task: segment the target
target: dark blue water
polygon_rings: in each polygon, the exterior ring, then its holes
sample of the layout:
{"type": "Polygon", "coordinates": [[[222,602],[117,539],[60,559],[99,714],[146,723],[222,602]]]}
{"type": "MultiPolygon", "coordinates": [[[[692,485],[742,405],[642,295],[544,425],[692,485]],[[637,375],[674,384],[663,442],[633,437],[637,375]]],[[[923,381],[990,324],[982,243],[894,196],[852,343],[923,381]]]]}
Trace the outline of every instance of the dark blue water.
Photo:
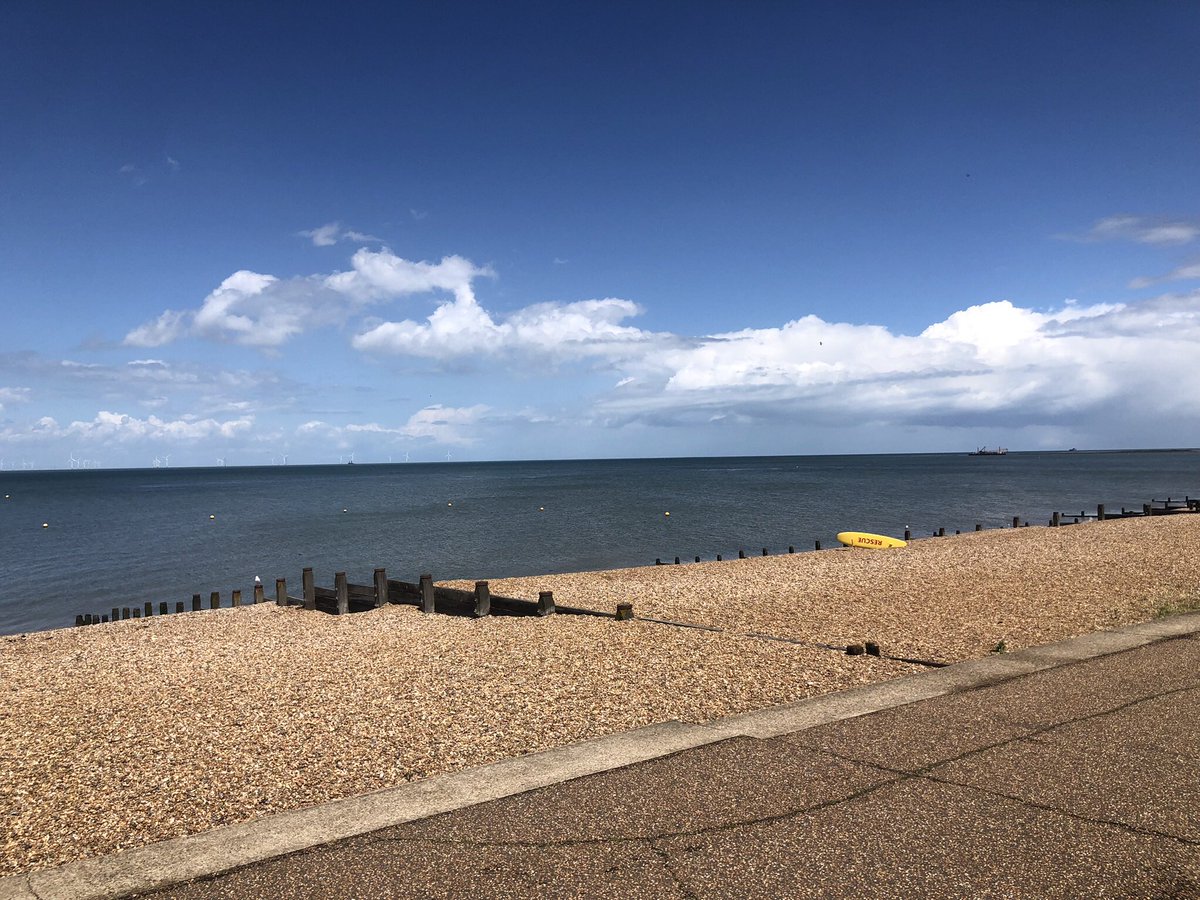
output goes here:
{"type": "Polygon", "coordinates": [[[943,526],[949,531],[1008,525],[1014,515],[1043,525],[1052,511],[1131,507],[1168,496],[1200,495],[1200,452],[1084,452],[975,457],[957,454],[529,462],[35,472],[0,472],[0,571],[0,634],[72,625],[75,614],[152,601],[189,600],[192,594],[241,589],[248,598],[255,574],[261,576],[269,594],[280,575],[297,594],[302,567],[315,567],[318,584],[331,585],[333,571],[346,570],[351,580],[369,584],[373,568],[385,565],[391,577],[482,578],[652,564],[654,558],[736,556],[737,551],[812,549],[815,539],[830,547],[841,529],[924,536],[943,526]]]}

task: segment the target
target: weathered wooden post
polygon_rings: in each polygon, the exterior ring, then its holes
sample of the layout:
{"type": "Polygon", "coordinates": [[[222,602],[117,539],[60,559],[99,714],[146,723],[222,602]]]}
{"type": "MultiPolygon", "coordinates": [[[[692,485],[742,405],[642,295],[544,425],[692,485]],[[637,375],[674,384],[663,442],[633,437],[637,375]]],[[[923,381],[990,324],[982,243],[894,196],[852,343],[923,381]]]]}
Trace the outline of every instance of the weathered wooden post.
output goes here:
{"type": "Polygon", "coordinates": [[[200,611],[202,608],[202,599],[201,594],[195,592],[192,596],[191,605],[192,611],[200,611]]]}
{"type": "Polygon", "coordinates": [[[739,559],[745,559],[745,553],[744,549],[739,549],[739,559]]]}
{"type": "Polygon", "coordinates": [[[1105,514],[1105,508],[1104,504],[1097,504],[1097,521],[1104,521],[1106,517],[1105,514]]]}
{"type": "Polygon", "coordinates": [[[716,557],[716,561],[721,562],[719,561],[723,561],[722,555],[717,553],[716,557]]]}
{"type": "Polygon", "coordinates": [[[975,526],[975,531],[978,532],[983,530],[982,525],[981,523],[976,523],[975,526]]]}
{"type": "Polygon", "coordinates": [[[762,554],[764,557],[769,555],[768,550],[768,548],[764,547],[762,549],[762,554]]]}
{"type": "Polygon", "coordinates": [[[168,603],[164,601],[159,603],[159,614],[164,616],[168,614],[168,603]]]}
{"type": "Polygon", "coordinates": [[[788,551],[786,551],[790,554],[794,554],[795,550],[794,546],[793,545],[789,545],[788,547],[788,551]]]}
{"type": "Polygon", "coordinates": [[[435,594],[431,574],[423,574],[419,576],[419,586],[421,597],[421,608],[424,613],[435,613],[435,594]]]}
{"type": "Polygon", "coordinates": [[[1020,527],[1020,517],[1015,515],[1012,519],[1012,528],[1016,528],[1020,527]]]}
{"type": "Polygon", "coordinates": [[[543,591],[539,593],[537,611],[537,616],[546,616],[555,613],[555,606],[552,591],[543,591]]]}
{"type": "Polygon", "coordinates": [[[1143,516],[1152,516],[1152,504],[1146,503],[1148,504],[1143,504],[1143,516]]]}
{"type": "Polygon", "coordinates": [[[141,619],[141,610],[136,607],[132,609],[132,619],[141,619]]]}
{"type": "Polygon", "coordinates": [[[474,590],[475,598],[475,603],[473,613],[474,617],[487,617],[490,613],[490,593],[488,581],[476,581],[474,590]]]}
{"type": "Polygon", "coordinates": [[[340,615],[349,614],[349,607],[348,584],[346,572],[335,572],[336,612],[340,615]]]}
{"type": "Polygon", "coordinates": [[[907,541],[911,540],[912,533],[910,528],[906,527],[904,534],[904,540],[907,541]]]}
{"type": "Polygon", "coordinates": [[[936,536],[942,537],[940,536],[945,536],[945,529],[944,527],[940,527],[938,531],[938,535],[936,536]]]}
{"type": "Polygon", "coordinates": [[[288,603],[286,588],[286,579],[281,577],[276,577],[276,606],[286,607],[288,603]]]}
{"type": "Polygon", "coordinates": [[[116,621],[120,620],[121,617],[120,613],[120,609],[114,607],[111,611],[111,621],[115,622],[116,621]]]}
{"type": "Polygon", "coordinates": [[[618,603],[616,607],[616,615],[615,617],[617,621],[626,621],[634,619],[632,603],[618,603]]]}
{"type": "Polygon", "coordinates": [[[253,604],[258,604],[264,602],[264,588],[261,582],[256,582],[253,589],[253,604]]]}
{"type": "Polygon", "coordinates": [[[388,600],[388,592],[386,568],[374,568],[375,607],[380,608],[386,604],[388,600]]]}
{"type": "Polygon", "coordinates": [[[814,540],[814,549],[818,551],[822,550],[821,540],[814,540]]]}
{"type": "Polygon", "coordinates": [[[701,557],[698,555],[696,556],[695,557],[695,562],[698,563],[701,561],[701,557]]]}
{"type": "Polygon", "coordinates": [[[1060,513],[1056,511],[1052,514],[1051,523],[1051,527],[1059,527],[1061,522],[1061,518],[1060,513]]]}
{"type": "Polygon", "coordinates": [[[302,571],[304,609],[310,611],[315,610],[315,600],[316,598],[313,571],[311,567],[306,567],[302,571]]]}
{"type": "Polygon", "coordinates": [[[219,591],[212,591],[210,594],[210,609],[218,609],[220,606],[220,595],[219,591]]]}
{"type": "Polygon", "coordinates": [[[75,627],[83,626],[85,623],[85,619],[83,614],[77,614],[75,618],[75,627]]]}
{"type": "Polygon", "coordinates": [[[231,593],[233,607],[240,607],[242,602],[241,593],[241,589],[234,589],[231,593]]]}
{"type": "Polygon", "coordinates": [[[129,607],[121,607],[121,619],[126,620],[130,619],[131,615],[131,611],[129,607]]]}
{"type": "Polygon", "coordinates": [[[681,561],[679,556],[674,557],[674,564],[679,565],[681,561]]]}
{"type": "Polygon", "coordinates": [[[177,614],[185,612],[185,606],[184,601],[176,601],[175,611],[177,614]]]}

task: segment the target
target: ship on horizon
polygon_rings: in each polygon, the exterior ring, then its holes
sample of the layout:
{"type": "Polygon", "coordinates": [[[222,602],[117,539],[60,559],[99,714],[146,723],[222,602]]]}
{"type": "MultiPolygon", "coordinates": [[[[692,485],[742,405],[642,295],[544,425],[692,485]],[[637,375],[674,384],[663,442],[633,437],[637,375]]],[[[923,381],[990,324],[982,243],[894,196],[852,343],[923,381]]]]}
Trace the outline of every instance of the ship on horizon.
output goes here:
{"type": "Polygon", "coordinates": [[[986,447],[980,447],[975,451],[969,452],[968,456],[1002,456],[1008,454],[1008,448],[998,447],[995,449],[990,449],[986,447]]]}

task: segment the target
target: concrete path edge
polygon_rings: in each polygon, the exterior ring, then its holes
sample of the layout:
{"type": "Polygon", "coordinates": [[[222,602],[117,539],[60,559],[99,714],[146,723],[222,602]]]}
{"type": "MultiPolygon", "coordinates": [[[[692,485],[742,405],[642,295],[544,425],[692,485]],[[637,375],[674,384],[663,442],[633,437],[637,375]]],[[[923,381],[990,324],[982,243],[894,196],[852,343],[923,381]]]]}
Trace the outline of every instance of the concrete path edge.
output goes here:
{"type": "Polygon", "coordinates": [[[358,796],[282,813],[101,857],[67,863],[50,869],[0,878],[0,900],[108,900],[219,874],[271,858],[389,827],[741,736],[767,738],[956,692],[996,684],[1036,672],[1200,632],[1200,611],[1085,635],[1050,644],[966,661],[948,667],[720,719],[704,725],[665,722],[358,796]]]}

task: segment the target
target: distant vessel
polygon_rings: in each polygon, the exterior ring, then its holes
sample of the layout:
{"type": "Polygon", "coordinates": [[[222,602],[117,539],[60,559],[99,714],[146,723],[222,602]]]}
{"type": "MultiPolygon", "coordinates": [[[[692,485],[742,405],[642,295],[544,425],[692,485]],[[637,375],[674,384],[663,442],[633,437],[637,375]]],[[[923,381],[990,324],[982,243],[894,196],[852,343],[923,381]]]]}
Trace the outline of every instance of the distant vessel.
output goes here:
{"type": "Polygon", "coordinates": [[[990,449],[986,447],[981,447],[974,451],[970,452],[968,456],[999,456],[1006,455],[1008,451],[1007,448],[999,447],[995,449],[990,449]]]}

